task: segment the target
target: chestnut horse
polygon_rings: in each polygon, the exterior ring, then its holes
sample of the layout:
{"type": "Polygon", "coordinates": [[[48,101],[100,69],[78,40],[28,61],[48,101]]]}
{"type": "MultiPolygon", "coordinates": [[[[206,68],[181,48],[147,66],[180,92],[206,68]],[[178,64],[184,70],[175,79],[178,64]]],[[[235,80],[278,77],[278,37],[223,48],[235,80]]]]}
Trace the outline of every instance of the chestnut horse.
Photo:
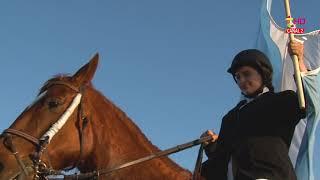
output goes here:
{"type": "MultiPolygon", "coordinates": [[[[88,63],[81,68],[72,76],[61,76],[55,77],[47,81],[41,89],[37,99],[28,107],[21,114],[7,130],[5,130],[1,136],[0,153],[0,179],[33,179],[36,171],[46,166],[51,169],[60,170],[69,167],[76,167],[82,172],[89,172],[101,169],[110,169],[119,165],[151,154],[160,151],[157,147],[152,144],[127,115],[92,86],[91,81],[95,73],[98,63],[98,55],[95,55],[88,63]]],[[[176,180],[180,180],[191,179],[192,176],[190,172],[182,168],[167,157],[164,157],[155,159],[108,174],[99,176],[99,179],[117,179],[176,180]]]]}

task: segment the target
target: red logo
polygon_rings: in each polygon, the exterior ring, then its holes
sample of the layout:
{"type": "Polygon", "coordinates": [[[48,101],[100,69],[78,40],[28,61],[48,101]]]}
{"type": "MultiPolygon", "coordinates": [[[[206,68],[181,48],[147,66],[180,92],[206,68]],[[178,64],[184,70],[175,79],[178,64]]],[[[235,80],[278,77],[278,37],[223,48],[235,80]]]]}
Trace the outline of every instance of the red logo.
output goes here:
{"type": "Polygon", "coordinates": [[[297,28],[297,25],[302,25],[306,24],[306,19],[304,18],[294,18],[290,16],[286,17],[285,19],[287,23],[286,33],[301,34],[305,33],[304,32],[304,28],[297,28]]]}

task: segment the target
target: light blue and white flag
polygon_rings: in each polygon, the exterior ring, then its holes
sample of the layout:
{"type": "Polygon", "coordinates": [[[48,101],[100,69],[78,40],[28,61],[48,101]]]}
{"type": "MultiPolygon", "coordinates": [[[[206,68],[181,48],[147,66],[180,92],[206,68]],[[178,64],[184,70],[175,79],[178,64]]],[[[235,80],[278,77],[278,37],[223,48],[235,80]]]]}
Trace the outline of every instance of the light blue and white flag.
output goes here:
{"type": "MultiPolygon", "coordinates": [[[[320,69],[320,30],[305,34],[295,35],[296,38],[304,41],[304,57],[307,67],[310,71],[306,73],[302,73],[302,78],[307,105],[307,118],[300,121],[296,128],[295,133],[290,148],[289,154],[296,171],[299,180],[314,180],[314,165],[313,161],[314,157],[313,153],[314,149],[315,139],[316,139],[315,134],[320,115],[320,77],[319,73],[320,69]]],[[[273,82],[276,91],[289,90],[296,90],[296,86],[293,77],[294,72],[291,58],[288,52],[287,47],[289,40],[289,36],[285,31],[285,29],[278,26],[273,19],[270,14],[272,0],[262,0],[262,4],[260,18],[260,28],[258,37],[256,47],[264,52],[270,59],[274,69],[274,82],[273,82]]]]}

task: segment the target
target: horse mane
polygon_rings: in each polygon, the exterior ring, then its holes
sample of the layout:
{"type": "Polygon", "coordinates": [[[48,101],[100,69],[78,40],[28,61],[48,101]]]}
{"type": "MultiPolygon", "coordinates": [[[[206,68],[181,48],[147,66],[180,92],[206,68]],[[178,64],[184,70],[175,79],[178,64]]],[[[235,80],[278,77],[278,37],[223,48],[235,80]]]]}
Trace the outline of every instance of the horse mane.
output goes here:
{"type": "MultiPolygon", "coordinates": [[[[153,153],[155,153],[161,151],[158,147],[152,144],[152,143],[140,129],[132,120],[132,119],[128,117],[124,111],[123,111],[118,107],[98,90],[94,88],[93,84],[90,81],[90,83],[86,85],[86,87],[94,92],[95,92],[95,97],[93,97],[94,99],[105,102],[103,104],[105,108],[111,108],[114,114],[119,120],[123,121],[127,128],[136,135],[136,139],[138,140],[140,145],[142,145],[148,149],[153,153]]],[[[53,81],[64,81],[69,82],[71,81],[71,77],[67,74],[58,74],[44,83],[44,84],[40,89],[39,94],[40,94],[45,91],[48,87],[49,83],[53,81]]],[[[159,159],[165,163],[165,164],[174,169],[177,171],[186,171],[191,174],[191,172],[190,171],[183,168],[176,163],[174,161],[167,157],[163,157],[159,159]]]]}

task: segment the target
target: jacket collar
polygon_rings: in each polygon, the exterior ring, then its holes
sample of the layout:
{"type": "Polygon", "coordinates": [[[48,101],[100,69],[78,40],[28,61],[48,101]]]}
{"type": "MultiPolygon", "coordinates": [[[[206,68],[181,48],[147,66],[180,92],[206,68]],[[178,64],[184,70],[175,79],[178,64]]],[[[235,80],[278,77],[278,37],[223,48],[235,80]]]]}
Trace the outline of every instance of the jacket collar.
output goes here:
{"type": "Polygon", "coordinates": [[[269,88],[265,87],[264,87],[261,93],[260,93],[256,96],[252,98],[245,97],[244,95],[241,95],[240,101],[241,101],[245,100],[246,102],[247,103],[248,103],[252,101],[263,94],[267,92],[269,92],[269,88]]]}

